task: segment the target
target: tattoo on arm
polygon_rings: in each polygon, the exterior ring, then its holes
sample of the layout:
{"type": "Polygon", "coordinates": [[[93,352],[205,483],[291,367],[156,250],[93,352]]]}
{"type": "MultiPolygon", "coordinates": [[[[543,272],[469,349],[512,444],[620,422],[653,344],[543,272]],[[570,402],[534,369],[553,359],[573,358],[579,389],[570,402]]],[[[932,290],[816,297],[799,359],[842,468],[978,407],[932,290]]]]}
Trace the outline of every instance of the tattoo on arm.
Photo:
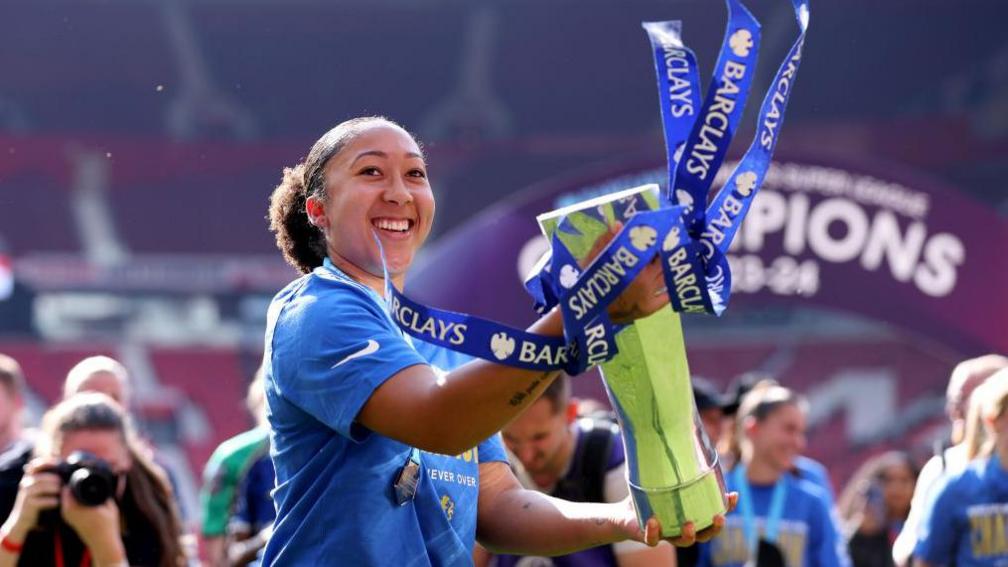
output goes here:
{"type": "Polygon", "coordinates": [[[536,388],[538,386],[548,377],[553,373],[547,372],[538,376],[523,390],[516,391],[510,399],[508,403],[512,406],[518,406],[527,398],[531,395],[536,388]]]}

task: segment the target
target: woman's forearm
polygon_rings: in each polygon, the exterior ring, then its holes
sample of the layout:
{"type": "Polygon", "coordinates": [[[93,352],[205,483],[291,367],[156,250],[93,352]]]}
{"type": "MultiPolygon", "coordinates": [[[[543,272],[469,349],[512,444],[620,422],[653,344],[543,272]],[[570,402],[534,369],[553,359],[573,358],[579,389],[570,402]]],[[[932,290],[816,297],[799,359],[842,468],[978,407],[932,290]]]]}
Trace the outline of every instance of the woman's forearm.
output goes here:
{"type": "Polygon", "coordinates": [[[502,498],[494,515],[495,519],[480,523],[480,540],[490,551],[524,555],[552,556],[568,554],[586,548],[609,544],[624,540],[625,536],[614,527],[613,517],[618,504],[572,502],[555,498],[533,490],[521,489],[502,498]]]}
{"type": "Polygon", "coordinates": [[[478,508],[477,533],[480,543],[495,552],[539,556],[562,555],[590,547],[609,544],[628,539],[627,519],[629,515],[624,503],[615,504],[574,502],[558,499],[536,491],[522,488],[517,482],[505,463],[488,463],[480,466],[480,492],[478,508]]]}

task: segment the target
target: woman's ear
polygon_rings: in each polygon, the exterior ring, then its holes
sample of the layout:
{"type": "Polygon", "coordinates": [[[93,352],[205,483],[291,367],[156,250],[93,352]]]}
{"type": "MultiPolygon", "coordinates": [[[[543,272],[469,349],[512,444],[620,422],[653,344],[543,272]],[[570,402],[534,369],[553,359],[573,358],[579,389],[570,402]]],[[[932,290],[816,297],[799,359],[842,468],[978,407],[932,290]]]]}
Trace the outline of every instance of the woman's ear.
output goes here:
{"type": "Polygon", "coordinates": [[[755,417],[751,416],[746,416],[742,422],[742,431],[747,438],[752,438],[757,432],[759,424],[755,417]]]}
{"type": "Polygon", "coordinates": [[[322,200],[313,196],[306,199],[305,210],[311,224],[321,229],[327,228],[328,220],[325,214],[325,209],[322,200]]]}

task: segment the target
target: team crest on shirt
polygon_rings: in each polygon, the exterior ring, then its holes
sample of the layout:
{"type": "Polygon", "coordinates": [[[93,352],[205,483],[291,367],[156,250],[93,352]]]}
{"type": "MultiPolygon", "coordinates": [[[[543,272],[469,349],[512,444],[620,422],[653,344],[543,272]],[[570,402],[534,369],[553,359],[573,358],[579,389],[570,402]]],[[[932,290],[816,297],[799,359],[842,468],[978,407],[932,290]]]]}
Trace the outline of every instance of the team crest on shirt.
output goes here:
{"type": "Polygon", "coordinates": [[[451,521],[454,515],[454,503],[448,495],[443,495],[440,500],[441,507],[445,514],[447,519],[451,521]]]}

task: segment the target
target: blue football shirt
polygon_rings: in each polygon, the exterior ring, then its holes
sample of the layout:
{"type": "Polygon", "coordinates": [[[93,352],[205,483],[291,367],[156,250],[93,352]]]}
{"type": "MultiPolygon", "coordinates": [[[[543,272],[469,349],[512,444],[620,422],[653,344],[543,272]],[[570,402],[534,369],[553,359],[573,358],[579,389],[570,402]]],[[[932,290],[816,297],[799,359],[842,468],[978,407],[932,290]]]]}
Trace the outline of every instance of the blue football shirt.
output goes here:
{"type": "MultiPolygon", "coordinates": [[[[776,544],[781,551],[788,567],[816,566],[823,567],[845,567],[850,565],[844,540],[837,531],[828,506],[829,495],[816,484],[785,474],[782,479],[785,484],[785,497],[776,544]]],[[[726,516],[726,524],[720,535],[707,543],[701,544],[699,566],[742,567],[750,558],[743,519],[741,511],[737,508],[726,516]]],[[[762,536],[767,513],[769,512],[774,486],[751,485],[750,490],[753,504],[756,527],[762,536]]],[[[736,490],[734,475],[728,474],[725,479],[728,490],[736,490]]]]}
{"type": "Polygon", "coordinates": [[[798,455],[795,459],[794,463],[799,477],[808,481],[823,489],[823,491],[828,499],[827,504],[831,510],[835,501],[834,490],[827,471],[824,465],[815,460],[803,455],[798,455]]]}
{"type": "Polygon", "coordinates": [[[989,458],[973,460],[962,473],[945,476],[931,492],[919,526],[918,541],[914,555],[936,565],[956,565],[960,567],[1008,565],[1008,474],[995,454],[989,458]]]}
{"type": "Polygon", "coordinates": [[[367,430],[354,420],[375,389],[403,368],[428,362],[394,324],[380,295],[352,280],[326,261],[325,265],[290,284],[275,297],[268,311],[264,362],[267,408],[271,431],[271,454],[275,465],[277,486],[273,493],[278,515],[263,558],[266,565],[470,565],[475,535],[480,462],[507,461],[499,435],[460,455],[452,456],[421,452],[420,476],[415,498],[401,506],[396,502],[393,484],[411,455],[411,446],[367,430]]]}
{"type": "Polygon", "coordinates": [[[246,531],[255,534],[274,522],[276,513],[271,494],[274,484],[274,468],[270,457],[265,451],[262,456],[256,459],[247,472],[240,488],[235,511],[230,521],[231,529],[246,531]]]}

